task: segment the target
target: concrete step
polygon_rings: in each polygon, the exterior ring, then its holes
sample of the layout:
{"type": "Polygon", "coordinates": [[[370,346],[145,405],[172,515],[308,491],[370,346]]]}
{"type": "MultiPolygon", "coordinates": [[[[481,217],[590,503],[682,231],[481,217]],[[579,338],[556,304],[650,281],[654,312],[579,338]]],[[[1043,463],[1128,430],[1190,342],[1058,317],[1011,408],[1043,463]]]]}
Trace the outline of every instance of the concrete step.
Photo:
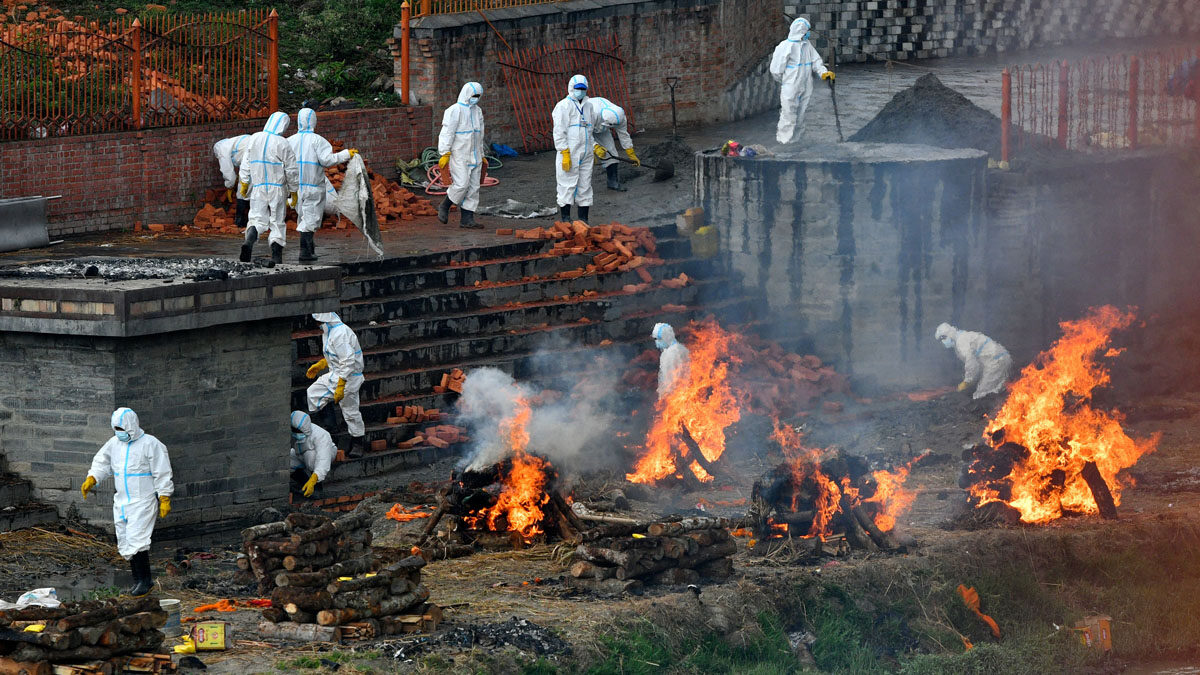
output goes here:
{"type": "Polygon", "coordinates": [[[32,487],[29,481],[12,474],[0,475],[0,509],[6,508],[10,506],[19,506],[28,503],[32,498],[32,487]]]}
{"type": "Polygon", "coordinates": [[[19,506],[11,506],[0,509],[0,532],[4,532],[26,528],[52,524],[59,520],[57,509],[52,505],[37,503],[26,503],[19,506]]]}

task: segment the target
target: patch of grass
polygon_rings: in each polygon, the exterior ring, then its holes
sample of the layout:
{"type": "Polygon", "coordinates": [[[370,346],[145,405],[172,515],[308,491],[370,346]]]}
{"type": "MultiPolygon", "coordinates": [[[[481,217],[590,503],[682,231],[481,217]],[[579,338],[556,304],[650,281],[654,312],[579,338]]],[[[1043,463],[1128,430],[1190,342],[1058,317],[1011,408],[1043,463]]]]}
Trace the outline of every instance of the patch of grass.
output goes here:
{"type": "Polygon", "coordinates": [[[276,663],[276,668],[283,671],[303,669],[304,670],[323,668],[319,658],[312,656],[300,656],[295,658],[282,661],[276,663]]]}
{"type": "Polygon", "coordinates": [[[89,591],[82,596],[84,601],[108,599],[118,597],[122,594],[122,590],[115,586],[104,586],[89,591]]]}

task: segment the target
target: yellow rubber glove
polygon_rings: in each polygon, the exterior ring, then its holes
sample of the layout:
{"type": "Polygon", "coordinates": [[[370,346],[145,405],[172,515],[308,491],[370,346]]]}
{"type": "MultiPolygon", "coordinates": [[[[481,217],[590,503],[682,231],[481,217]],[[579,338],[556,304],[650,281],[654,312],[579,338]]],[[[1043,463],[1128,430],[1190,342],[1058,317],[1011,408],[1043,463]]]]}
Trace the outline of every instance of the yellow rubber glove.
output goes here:
{"type": "Polygon", "coordinates": [[[970,386],[968,382],[964,381],[957,386],[957,391],[962,392],[964,391],[970,386]]]}
{"type": "Polygon", "coordinates": [[[599,144],[595,144],[593,150],[594,150],[594,154],[598,159],[603,160],[608,156],[608,154],[605,148],[599,144]]]}
{"type": "Polygon", "coordinates": [[[831,81],[835,81],[835,74],[831,71],[827,71],[821,75],[821,79],[831,81]]]}
{"type": "Polygon", "coordinates": [[[174,646],[173,651],[177,654],[192,654],[196,652],[195,643],[189,635],[182,635],[180,638],[184,644],[174,646]]]}
{"type": "Polygon", "coordinates": [[[230,203],[234,202],[233,201],[232,189],[227,188],[225,192],[225,200],[230,203]]]}
{"type": "Polygon", "coordinates": [[[335,403],[339,403],[344,398],[345,394],[345,390],[346,380],[340,377],[334,393],[334,399],[335,403]]]}
{"type": "Polygon", "coordinates": [[[96,479],[89,474],[81,486],[82,499],[86,500],[90,491],[94,488],[97,483],[96,479]]]}
{"type": "Polygon", "coordinates": [[[562,159],[561,165],[563,171],[569,171],[571,167],[571,155],[569,149],[565,149],[561,151],[562,159]]]}
{"type": "Polygon", "coordinates": [[[159,518],[165,518],[170,512],[171,509],[170,496],[159,496],[159,518]]]}
{"type": "Polygon", "coordinates": [[[309,379],[314,379],[323,371],[328,367],[327,359],[323,358],[316,362],[307,370],[306,375],[309,379]]]}
{"type": "Polygon", "coordinates": [[[290,193],[287,202],[287,206],[293,208],[296,206],[298,199],[298,193],[294,191],[290,193]]]}
{"type": "Polygon", "coordinates": [[[625,153],[629,159],[635,163],[635,165],[640,166],[641,164],[640,160],[637,156],[633,148],[625,148],[625,153]]]}
{"type": "Polygon", "coordinates": [[[250,182],[241,182],[239,186],[239,195],[243,198],[248,197],[250,186],[250,182]]]}
{"type": "Polygon", "coordinates": [[[355,148],[350,148],[349,151],[350,158],[352,158],[358,155],[359,154],[359,150],[355,148]]]}
{"type": "Polygon", "coordinates": [[[314,472],[305,484],[304,484],[302,492],[305,497],[310,497],[313,495],[315,487],[319,481],[318,477],[314,472]]]}
{"type": "Polygon", "coordinates": [[[447,152],[440,157],[438,164],[439,169],[444,171],[448,165],[452,153],[447,152]]]}

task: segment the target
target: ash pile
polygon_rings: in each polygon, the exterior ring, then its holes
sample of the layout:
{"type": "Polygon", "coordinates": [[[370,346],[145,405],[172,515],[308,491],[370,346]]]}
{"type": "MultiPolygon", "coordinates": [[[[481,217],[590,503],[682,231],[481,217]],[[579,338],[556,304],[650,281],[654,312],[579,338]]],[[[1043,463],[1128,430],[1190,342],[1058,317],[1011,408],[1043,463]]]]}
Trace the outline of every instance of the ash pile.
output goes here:
{"type": "Polygon", "coordinates": [[[727,519],[711,517],[694,517],[647,524],[614,524],[602,525],[577,535],[579,543],[573,554],[578,559],[570,568],[567,584],[571,587],[613,594],[639,591],[646,585],[685,585],[707,580],[719,582],[728,579],[733,573],[732,557],[737,551],[736,542],[727,529],[731,524],[727,519]]]}
{"type": "Polygon", "coordinates": [[[416,555],[388,564],[370,548],[372,512],[368,508],[380,500],[377,496],[363,501],[353,512],[336,520],[320,515],[294,513],[280,521],[248,528],[242,532],[247,563],[259,582],[260,595],[269,593],[272,605],[261,612],[266,621],[259,627],[264,635],[314,641],[335,641],[345,638],[367,638],[435,628],[441,617],[440,609],[426,603],[431,593],[420,581],[425,560],[416,555]]]}
{"type": "Polygon", "coordinates": [[[147,258],[86,257],[59,261],[45,262],[0,269],[0,278],[60,279],[93,278],[108,281],[121,281],[155,279],[184,279],[194,281],[223,280],[264,274],[263,267],[256,263],[245,263],[219,258],[147,258]]]}
{"type": "Polygon", "coordinates": [[[41,673],[60,672],[59,665],[64,666],[63,672],[165,672],[173,669],[169,655],[147,653],[158,649],[166,638],[161,630],[167,619],[167,613],[161,609],[158,599],[151,597],[100,600],[65,603],[56,608],[30,607],[0,611],[0,673],[41,673]],[[75,669],[66,669],[67,664],[73,664],[75,669]],[[26,630],[38,626],[42,629],[26,630]]]}
{"type": "Polygon", "coordinates": [[[984,150],[995,156],[1000,154],[1001,121],[998,117],[974,104],[967,97],[945,85],[933,73],[920,76],[913,85],[897,93],[885,106],[878,115],[847,140],[855,142],[905,143],[956,149],[969,148],[984,150]]]}

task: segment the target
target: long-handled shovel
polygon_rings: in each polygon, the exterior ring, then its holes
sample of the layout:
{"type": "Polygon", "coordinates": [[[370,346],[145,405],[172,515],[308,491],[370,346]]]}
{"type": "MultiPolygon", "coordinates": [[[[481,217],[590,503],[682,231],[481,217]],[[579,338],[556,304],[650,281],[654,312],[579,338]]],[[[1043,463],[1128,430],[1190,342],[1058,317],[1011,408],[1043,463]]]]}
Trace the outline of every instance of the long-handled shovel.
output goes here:
{"type": "Polygon", "coordinates": [[[835,83],[833,79],[829,79],[828,81],[835,117],[835,121],[839,142],[844,142],[844,139],[837,100],[836,96],[835,83]]]}

